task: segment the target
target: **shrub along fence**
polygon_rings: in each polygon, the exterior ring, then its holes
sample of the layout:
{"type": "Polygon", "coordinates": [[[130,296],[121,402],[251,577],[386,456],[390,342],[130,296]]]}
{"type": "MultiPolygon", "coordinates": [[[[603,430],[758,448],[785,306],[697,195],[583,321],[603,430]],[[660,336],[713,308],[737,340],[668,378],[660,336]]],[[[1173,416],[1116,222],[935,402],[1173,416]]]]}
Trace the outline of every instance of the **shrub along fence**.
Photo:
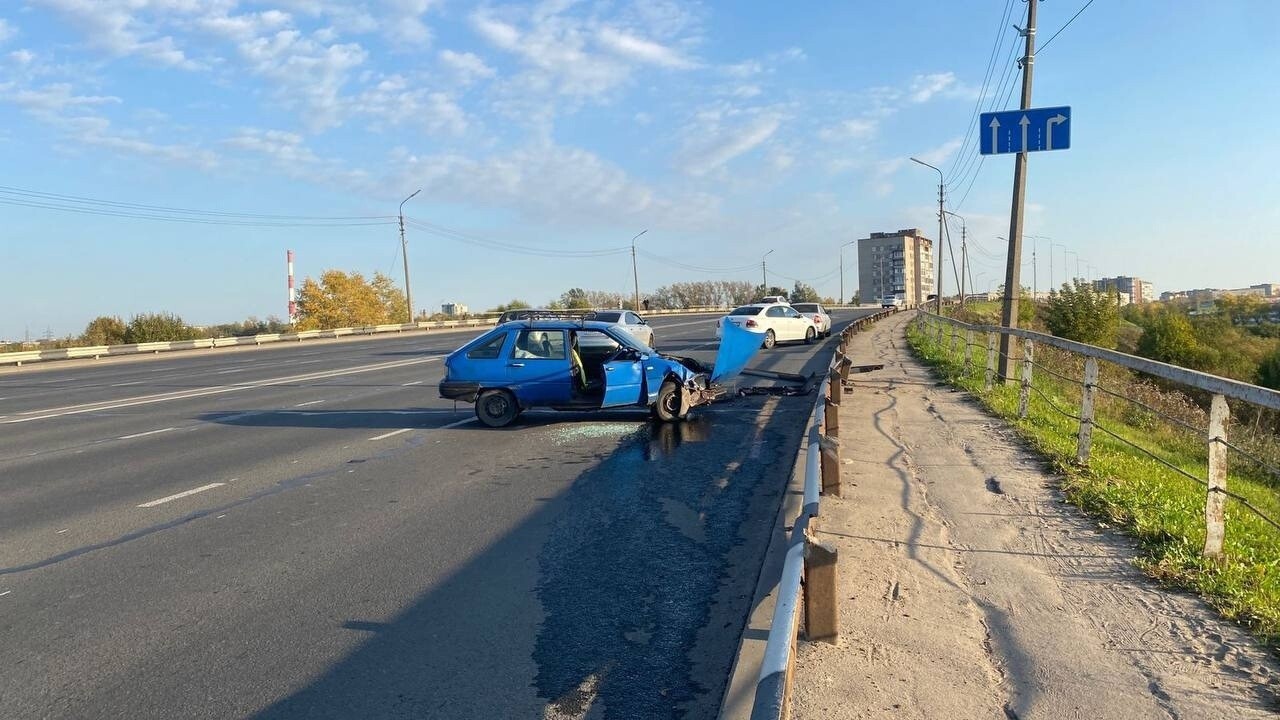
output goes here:
{"type": "Polygon", "coordinates": [[[1146,568],[1161,579],[1200,591],[1226,615],[1242,621],[1273,643],[1280,637],[1280,471],[1274,437],[1234,436],[1231,403],[1242,413],[1280,410],[1280,392],[1027,330],[968,324],[922,311],[913,322],[912,345],[956,384],[976,393],[988,407],[1015,420],[1032,442],[1067,472],[1066,494],[1084,507],[1123,524],[1144,542],[1146,568]],[[1001,333],[1010,335],[1010,368],[1017,368],[1016,377],[997,376],[1001,333]],[[1241,461],[1229,467],[1229,457],[1241,461]]]}

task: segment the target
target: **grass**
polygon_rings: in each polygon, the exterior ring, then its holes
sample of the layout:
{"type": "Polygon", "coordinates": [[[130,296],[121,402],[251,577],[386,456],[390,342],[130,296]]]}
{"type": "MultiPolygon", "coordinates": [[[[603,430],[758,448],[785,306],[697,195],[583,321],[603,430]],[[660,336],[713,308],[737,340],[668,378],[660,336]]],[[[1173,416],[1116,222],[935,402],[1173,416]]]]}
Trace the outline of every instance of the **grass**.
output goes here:
{"type": "MultiPolygon", "coordinates": [[[[1005,419],[1064,477],[1063,489],[1067,499],[1107,525],[1123,529],[1140,542],[1139,567],[1166,586],[1198,593],[1222,615],[1247,627],[1272,649],[1280,649],[1280,531],[1234,500],[1227,500],[1224,554],[1216,559],[1203,557],[1205,487],[1096,428],[1087,467],[1075,463],[1078,421],[1063,413],[1079,414],[1081,387],[1053,375],[1081,378],[1082,359],[1052,348],[1038,346],[1027,418],[1019,418],[1019,387],[997,383],[990,391],[985,389],[986,338],[975,334],[972,365],[965,367],[963,332],[955,349],[947,331],[939,345],[935,331],[923,332],[913,323],[907,335],[914,353],[951,384],[969,391],[991,412],[1005,419]]],[[[1094,423],[1197,478],[1207,474],[1207,447],[1202,435],[1162,419],[1158,415],[1124,400],[1099,394],[1094,423]]],[[[1280,498],[1273,475],[1232,453],[1227,486],[1271,518],[1280,519],[1280,498]]],[[[1145,387],[1121,368],[1104,367],[1100,384],[1126,396],[1140,395],[1145,387]]],[[[1203,413],[1189,401],[1168,411],[1194,427],[1204,427],[1203,413]]]]}

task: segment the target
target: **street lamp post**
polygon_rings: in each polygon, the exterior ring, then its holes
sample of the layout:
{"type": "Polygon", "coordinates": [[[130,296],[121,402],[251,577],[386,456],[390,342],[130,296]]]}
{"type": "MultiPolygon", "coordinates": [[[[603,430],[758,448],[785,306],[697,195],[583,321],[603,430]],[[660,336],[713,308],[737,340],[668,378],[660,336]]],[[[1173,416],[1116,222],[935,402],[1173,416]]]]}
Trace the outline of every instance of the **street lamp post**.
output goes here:
{"type": "Polygon", "coordinates": [[[762,256],[762,295],[768,294],[767,273],[767,269],[766,258],[774,251],[771,249],[762,256]]]}
{"type": "Polygon", "coordinates": [[[639,312],[640,308],[640,299],[638,289],[638,277],[636,261],[636,250],[635,243],[638,238],[648,232],[646,228],[631,239],[631,255],[633,268],[634,298],[633,311],[639,312]]]}
{"type": "Polygon", "coordinates": [[[857,242],[857,240],[852,240],[841,245],[839,250],[840,266],[840,304],[843,305],[845,296],[844,292],[843,275],[843,248],[853,244],[857,242]]]}
{"type": "Polygon", "coordinates": [[[1079,281],[1079,258],[1078,253],[1064,249],[1064,265],[1066,261],[1066,255],[1071,255],[1075,257],[1076,267],[1076,273],[1071,280],[1073,280],[1072,284],[1074,287],[1075,281],[1079,281]]]}
{"type": "Polygon", "coordinates": [[[1050,242],[1049,244],[1050,248],[1049,253],[1049,286],[1052,291],[1054,289],[1053,274],[1053,263],[1054,247],[1062,248],[1065,252],[1065,244],[1050,242]]]}
{"type": "Polygon", "coordinates": [[[938,196],[938,218],[939,230],[937,242],[939,250],[934,253],[933,271],[935,283],[936,303],[935,309],[938,315],[942,315],[942,291],[940,266],[941,246],[943,241],[944,207],[944,186],[943,172],[938,168],[911,156],[912,161],[937,171],[939,177],[938,196]]]}
{"type": "Polygon", "coordinates": [[[399,223],[400,237],[402,245],[402,254],[404,270],[406,301],[408,312],[408,323],[414,322],[413,306],[411,296],[410,277],[409,264],[407,254],[407,242],[405,232],[403,209],[405,203],[421,192],[421,187],[407,197],[400,203],[399,210],[399,223]]]}

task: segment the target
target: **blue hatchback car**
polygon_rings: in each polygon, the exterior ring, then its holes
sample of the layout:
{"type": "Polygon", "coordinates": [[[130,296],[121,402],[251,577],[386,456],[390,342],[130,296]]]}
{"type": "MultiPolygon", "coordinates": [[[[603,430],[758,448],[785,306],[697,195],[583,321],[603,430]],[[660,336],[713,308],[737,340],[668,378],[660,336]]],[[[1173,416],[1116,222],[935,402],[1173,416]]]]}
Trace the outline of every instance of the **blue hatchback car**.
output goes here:
{"type": "Polygon", "coordinates": [[[542,407],[563,410],[593,410],[609,408],[648,407],[656,418],[668,422],[684,419],[692,407],[709,403],[726,392],[708,379],[708,369],[693,359],[660,354],[613,324],[589,320],[585,318],[536,318],[503,323],[450,354],[445,361],[445,375],[438,388],[443,398],[474,402],[477,418],[488,427],[508,426],[524,409],[542,407]]]}

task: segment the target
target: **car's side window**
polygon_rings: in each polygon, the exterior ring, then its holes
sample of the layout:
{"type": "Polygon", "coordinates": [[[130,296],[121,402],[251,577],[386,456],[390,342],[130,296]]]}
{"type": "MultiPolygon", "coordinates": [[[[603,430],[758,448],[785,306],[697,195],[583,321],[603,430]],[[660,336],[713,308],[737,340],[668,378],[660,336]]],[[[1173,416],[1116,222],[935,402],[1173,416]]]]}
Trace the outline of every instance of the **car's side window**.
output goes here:
{"type": "Polygon", "coordinates": [[[503,332],[498,334],[490,340],[474,348],[467,353],[468,359],[495,359],[499,357],[508,333],[503,332]]]}
{"type": "Polygon", "coordinates": [[[780,307],[772,307],[767,310],[767,315],[771,317],[785,317],[784,308],[780,307]]]}
{"type": "Polygon", "coordinates": [[[512,353],[513,358],[551,359],[561,360],[566,358],[564,332],[560,330],[548,330],[526,329],[519,332],[512,353]]]}

